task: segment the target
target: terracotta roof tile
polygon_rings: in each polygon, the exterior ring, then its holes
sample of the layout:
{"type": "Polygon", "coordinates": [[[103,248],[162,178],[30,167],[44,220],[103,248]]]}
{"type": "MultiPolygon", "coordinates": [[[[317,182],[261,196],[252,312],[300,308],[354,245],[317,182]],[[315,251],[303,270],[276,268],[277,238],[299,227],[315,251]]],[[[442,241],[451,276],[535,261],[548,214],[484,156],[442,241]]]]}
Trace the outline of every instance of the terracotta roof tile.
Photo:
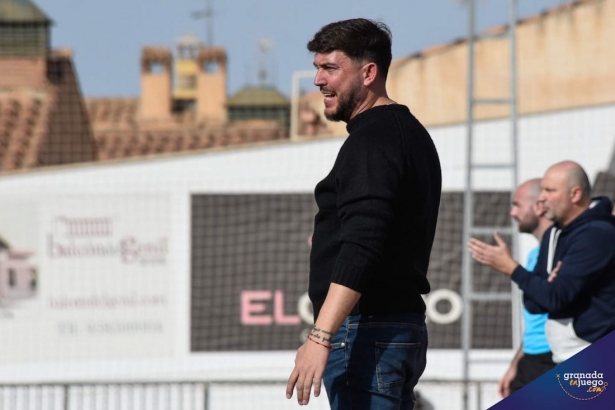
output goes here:
{"type": "Polygon", "coordinates": [[[215,47],[200,48],[197,58],[197,62],[200,66],[206,61],[216,61],[222,64],[226,64],[227,58],[226,52],[223,48],[215,47]]]}
{"type": "Polygon", "coordinates": [[[142,61],[159,61],[170,64],[172,60],[172,53],[169,47],[144,47],[142,50],[142,61]]]}
{"type": "Polygon", "coordinates": [[[48,95],[39,93],[35,96],[26,91],[5,91],[0,94],[0,170],[13,170],[35,166],[37,162],[37,151],[48,130],[48,117],[53,99],[48,95]]]}
{"type": "Polygon", "coordinates": [[[125,99],[119,98],[115,99],[111,98],[103,98],[99,99],[86,99],[86,105],[91,123],[99,128],[106,124],[113,127],[124,126],[134,126],[136,119],[139,102],[137,98],[125,99]]]}
{"type": "Polygon", "coordinates": [[[253,120],[237,121],[229,124],[213,126],[198,118],[194,111],[176,112],[169,118],[141,120],[139,116],[139,98],[92,98],[85,101],[90,118],[99,159],[104,160],[179,152],[265,141],[284,139],[288,138],[287,132],[280,129],[277,121],[261,120],[253,120]]]}

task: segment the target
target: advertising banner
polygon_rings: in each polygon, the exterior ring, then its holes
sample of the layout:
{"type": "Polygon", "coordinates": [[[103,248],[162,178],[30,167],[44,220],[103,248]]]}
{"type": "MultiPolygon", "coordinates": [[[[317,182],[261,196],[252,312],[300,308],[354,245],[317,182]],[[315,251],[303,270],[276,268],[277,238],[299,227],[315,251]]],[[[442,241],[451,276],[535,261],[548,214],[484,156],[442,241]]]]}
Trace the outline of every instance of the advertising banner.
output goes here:
{"type": "MultiPolygon", "coordinates": [[[[192,194],[192,236],[191,350],[195,352],[206,351],[251,351],[296,349],[305,339],[313,321],[312,307],[307,294],[311,237],[316,207],[312,194],[254,194],[226,195],[192,194]]],[[[425,297],[431,348],[461,348],[461,317],[463,310],[461,287],[463,197],[462,193],[445,193],[442,198],[439,221],[428,275],[433,291],[425,297]]],[[[509,302],[481,302],[474,306],[473,348],[511,348],[511,311],[509,302]]],[[[477,223],[487,226],[504,226],[509,223],[509,192],[477,193],[475,214],[477,223]]],[[[475,265],[475,289],[480,291],[511,292],[510,280],[503,275],[475,265]]]]}
{"type": "Polygon", "coordinates": [[[138,357],[168,355],[172,350],[172,331],[170,241],[170,211],[168,197],[156,195],[82,196],[54,197],[41,199],[3,200],[0,206],[0,346],[0,362],[138,357]]]}

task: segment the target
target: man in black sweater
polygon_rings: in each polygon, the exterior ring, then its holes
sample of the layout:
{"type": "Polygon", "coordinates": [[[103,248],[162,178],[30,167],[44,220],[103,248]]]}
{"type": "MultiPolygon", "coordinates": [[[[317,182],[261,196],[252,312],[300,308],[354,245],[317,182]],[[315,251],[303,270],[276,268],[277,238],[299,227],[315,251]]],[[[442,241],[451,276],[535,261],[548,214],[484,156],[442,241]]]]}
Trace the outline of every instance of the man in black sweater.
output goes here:
{"type": "Polygon", "coordinates": [[[438,155],[429,134],[405,106],[396,103],[388,97],[385,85],[391,58],[391,33],[386,25],[361,18],[332,23],[323,27],[308,44],[317,72],[314,82],[324,95],[325,115],[329,120],[346,122],[349,136],[343,145],[329,175],[316,186],[315,197],[319,210],[315,218],[310,270],[309,293],[314,309],[315,325],[304,345],[299,349],[287,387],[287,398],[291,397],[295,388],[299,404],[308,404],[312,384],[315,396],[319,395],[323,380],[332,409],[412,409],[414,401],[413,389],[426,365],[427,332],[425,326],[425,305],[421,296],[431,291],[426,275],[436,226],[441,190],[441,173],[438,155]]]}

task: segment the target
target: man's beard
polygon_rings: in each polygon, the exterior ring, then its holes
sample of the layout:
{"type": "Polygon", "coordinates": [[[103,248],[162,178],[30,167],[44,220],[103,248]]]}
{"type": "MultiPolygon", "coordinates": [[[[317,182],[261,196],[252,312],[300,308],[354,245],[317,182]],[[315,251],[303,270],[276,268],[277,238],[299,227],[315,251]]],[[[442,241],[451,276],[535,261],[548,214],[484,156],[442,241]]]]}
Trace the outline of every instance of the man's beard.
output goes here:
{"type": "Polygon", "coordinates": [[[538,225],[538,219],[536,218],[537,219],[521,220],[517,220],[518,228],[519,232],[524,233],[528,233],[530,234],[534,232],[538,225]]]}
{"type": "Polygon", "coordinates": [[[360,85],[356,85],[358,86],[353,86],[346,95],[337,95],[338,102],[336,111],[332,112],[334,113],[327,114],[325,110],[325,117],[330,121],[338,122],[343,121],[347,123],[350,119],[354,111],[360,102],[361,98],[360,92],[361,90],[360,85]]]}
{"type": "Polygon", "coordinates": [[[551,220],[555,224],[560,225],[564,222],[564,218],[556,212],[555,211],[551,211],[546,214],[547,219],[551,220]]]}
{"type": "Polygon", "coordinates": [[[545,218],[555,223],[559,223],[560,221],[559,215],[552,209],[554,208],[548,208],[547,206],[545,214],[545,218]]]}

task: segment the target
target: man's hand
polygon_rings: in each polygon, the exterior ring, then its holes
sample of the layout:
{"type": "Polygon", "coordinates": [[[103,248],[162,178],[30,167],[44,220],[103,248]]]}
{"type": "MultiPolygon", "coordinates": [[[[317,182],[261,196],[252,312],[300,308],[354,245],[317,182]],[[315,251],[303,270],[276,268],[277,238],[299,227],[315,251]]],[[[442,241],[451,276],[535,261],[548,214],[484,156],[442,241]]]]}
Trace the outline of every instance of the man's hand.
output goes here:
{"type": "Polygon", "coordinates": [[[516,376],[517,372],[517,368],[516,364],[513,364],[504,375],[500,380],[498,384],[498,391],[502,398],[508,397],[511,393],[511,383],[516,376]]]}
{"type": "Polygon", "coordinates": [[[351,289],[336,283],[332,283],[315,324],[311,331],[307,341],[299,348],[295,361],[295,366],[288,381],[286,391],[286,398],[291,399],[296,384],[298,404],[307,405],[309,401],[310,391],[313,383],[315,398],[320,395],[322,379],[329,357],[331,340],[360,298],[361,294],[351,289]]]}
{"type": "Polygon", "coordinates": [[[550,283],[554,281],[557,276],[562,264],[561,260],[560,262],[559,260],[556,266],[550,273],[548,277],[548,282],[550,283]]]}
{"type": "Polygon", "coordinates": [[[330,352],[330,348],[323,345],[320,345],[311,340],[307,340],[298,350],[295,361],[295,366],[288,381],[286,391],[286,396],[289,400],[292,396],[296,384],[297,398],[299,405],[307,405],[309,401],[312,384],[314,385],[314,396],[317,397],[320,395],[322,379],[329,356],[330,352]]]}
{"type": "Polygon", "coordinates": [[[482,264],[488,266],[509,276],[511,276],[518,264],[511,256],[508,247],[496,231],[494,235],[497,245],[493,246],[473,238],[470,241],[468,245],[469,250],[475,260],[482,264]]]}

